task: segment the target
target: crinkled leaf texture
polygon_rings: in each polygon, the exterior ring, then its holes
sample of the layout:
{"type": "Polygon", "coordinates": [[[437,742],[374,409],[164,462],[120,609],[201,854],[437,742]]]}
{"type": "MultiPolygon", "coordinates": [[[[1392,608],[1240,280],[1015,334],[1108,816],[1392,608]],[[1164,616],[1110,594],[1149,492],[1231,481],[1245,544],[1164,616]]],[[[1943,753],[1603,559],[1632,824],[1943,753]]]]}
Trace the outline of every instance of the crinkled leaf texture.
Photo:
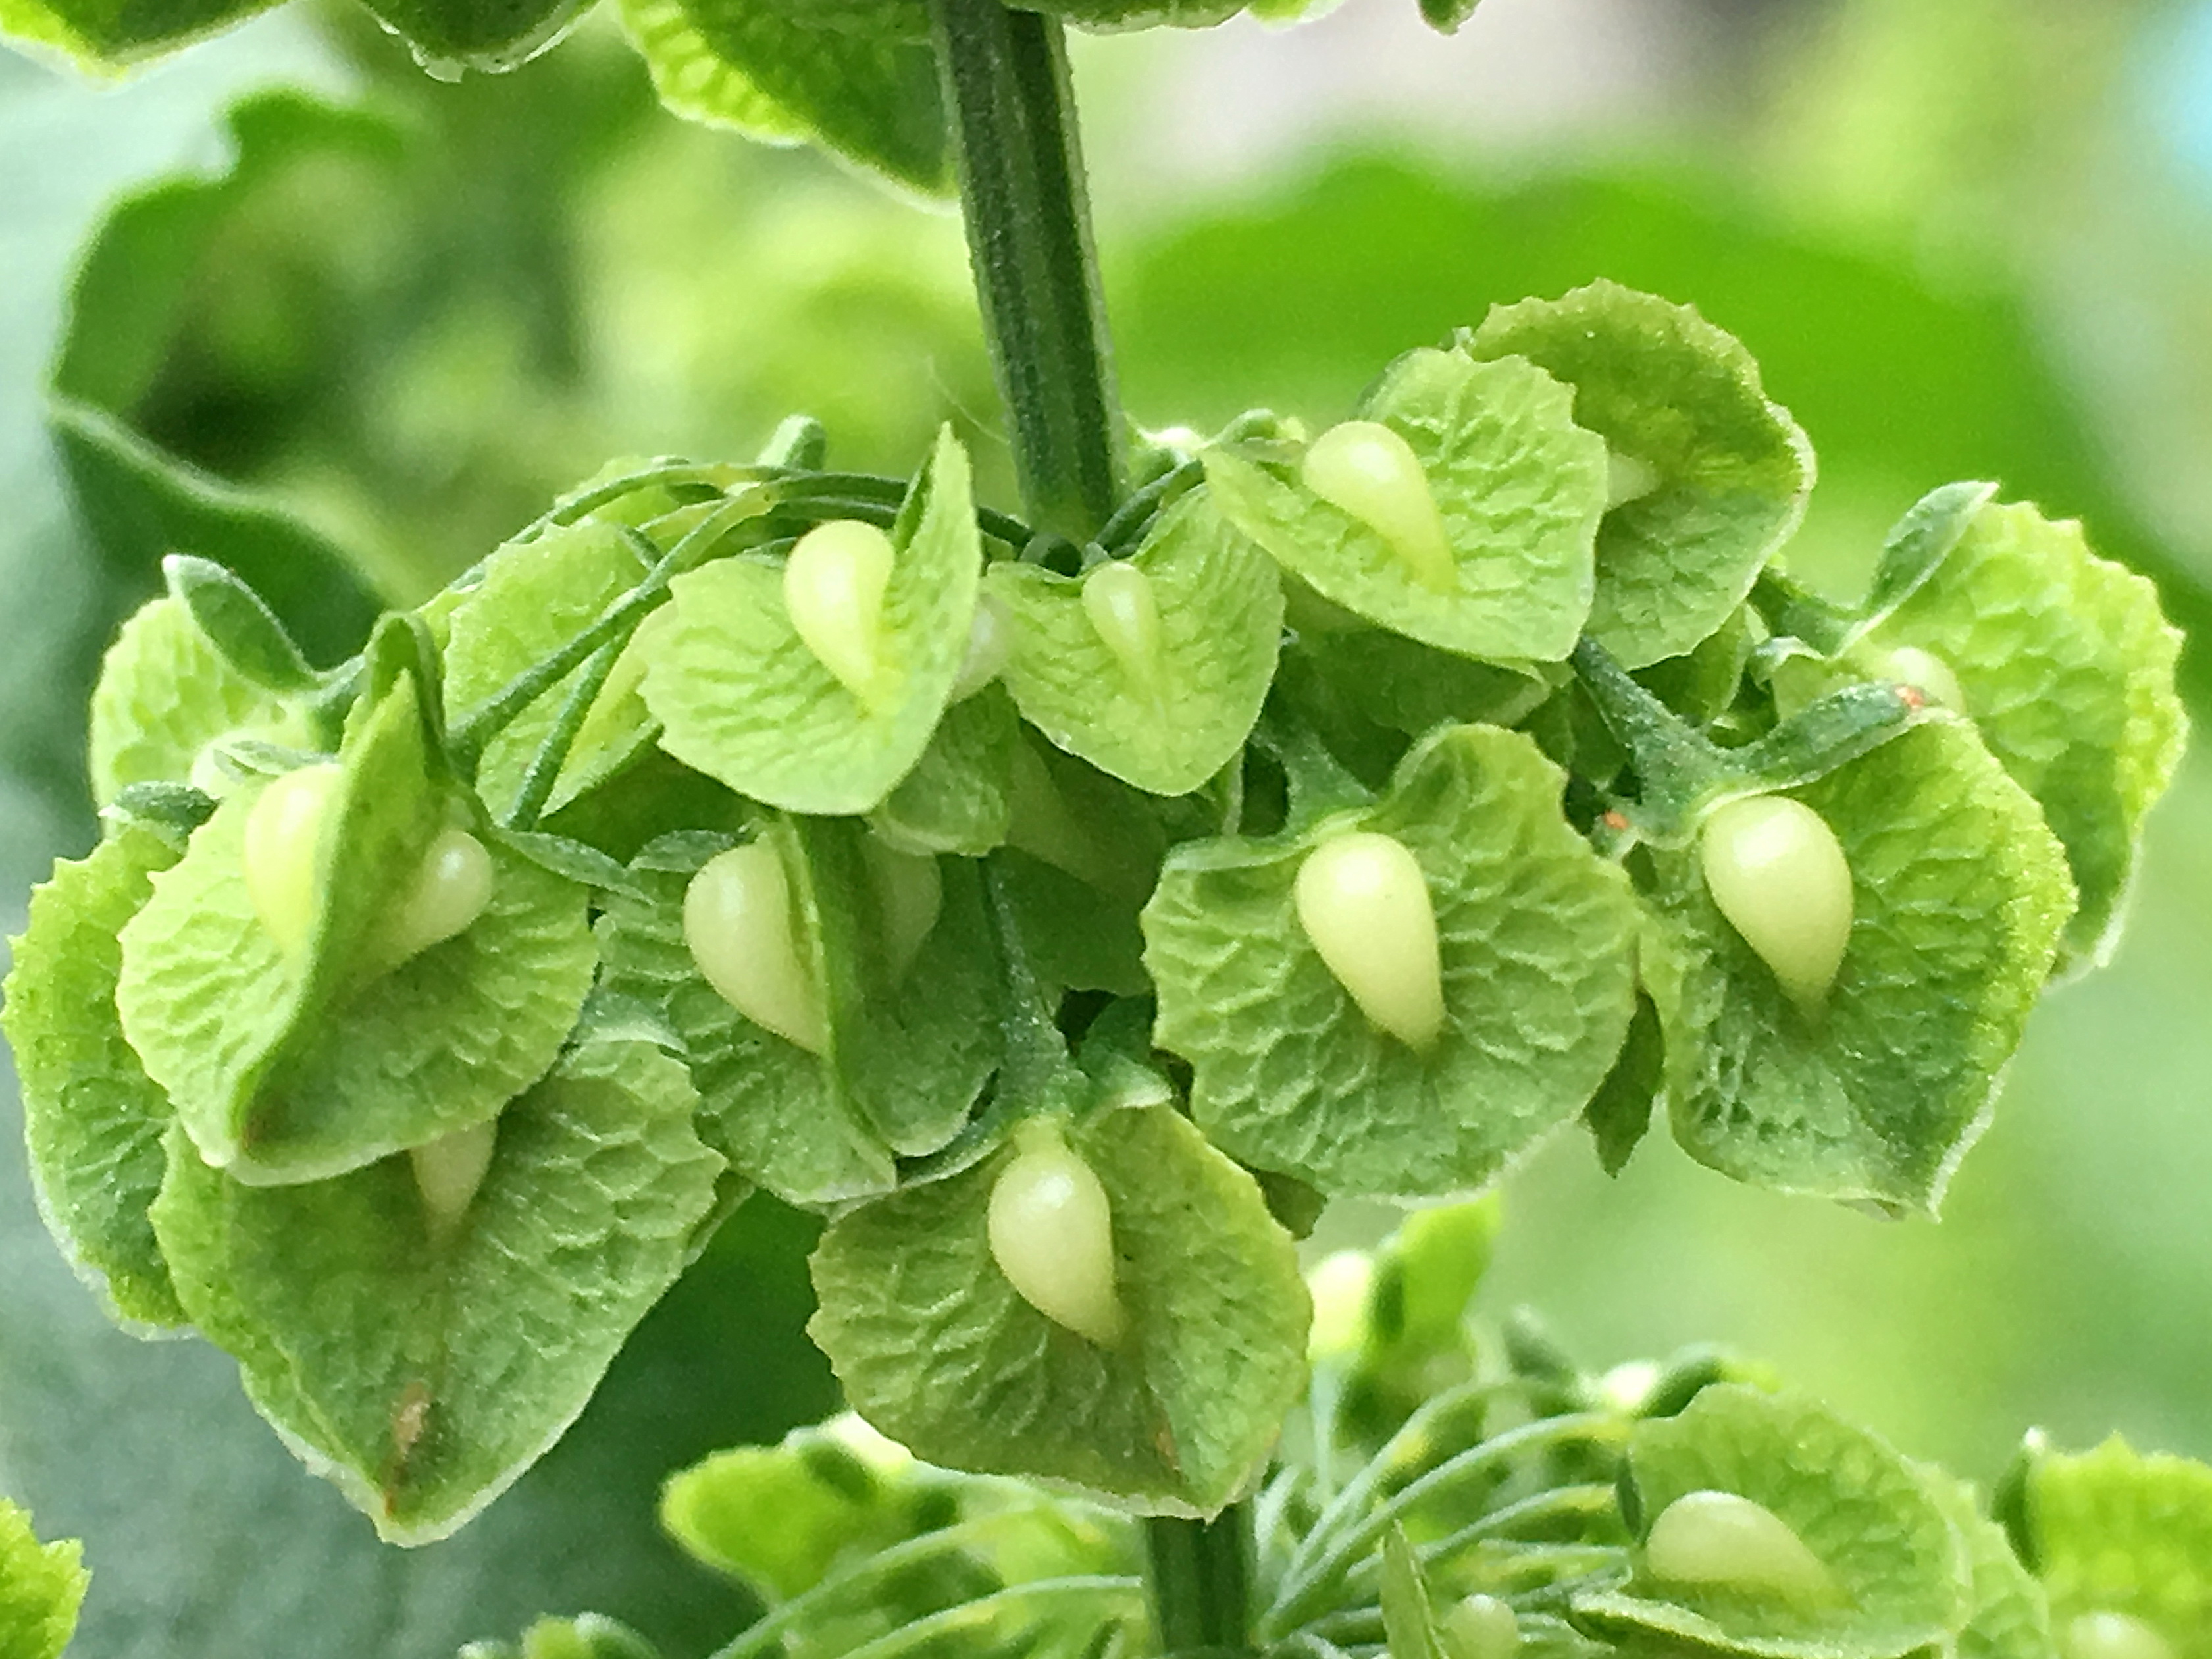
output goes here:
{"type": "Polygon", "coordinates": [[[0,1497],[0,1654],[9,1659],[59,1659],[74,1632],[88,1576],[82,1566],[80,1546],[73,1540],[42,1545],[33,1530],[30,1517],[17,1505],[0,1497]]]}
{"type": "Polygon", "coordinates": [[[2058,1659],[2046,1595],[2014,1553],[2002,1528],[1979,1513],[1972,1490],[1935,1466],[1921,1465],[1923,1479],[1964,1543],[1969,1561],[1972,1613],[1955,1639],[1956,1659],[2058,1659]]]}
{"type": "Polygon", "coordinates": [[[185,782],[203,750],[216,740],[237,733],[283,743],[302,736],[284,701],[248,680],[223,660],[178,599],[164,597],[148,603],[128,619],[105,656],[89,711],[88,765],[94,801],[106,806],[126,786],[141,782],[185,782]]]}
{"type": "Polygon", "coordinates": [[[2039,802],[2065,848],[2081,901],[2063,939],[2061,967],[2101,963],[2116,943],[2147,814],[2169,785],[2185,746],[2187,721],[2173,685],[2181,635],[2166,622],[2151,582],[2090,552],[2079,523],[2049,521],[2030,505],[1984,506],[1960,541],[1874,636],[1882,643],[1913,645],[1936,654],[1957,674],[1971,715],[1988,747],[2039,802]]]}
{"type": "Polygon", "coordinates": [[[1297,1175],[1329,1192],[1434,1196],[1482,1187],[1547,1131],[1580,1113],[1613,1065],[1633,1013],[1635,906],[1621,870],[1599,857],[1560,814],[1563,776],[1524,735],[1476,725],[1441,729],[1408,754],[1389,793],[1377,805],[1285,840],[1200,840],[1176,847],[1144,916],[1147,961],[1160,999],[1156,1040],[1193,1063],[1192,1112],[1218,1144],[1252,1166],[1297,1175]],[[1433,1050],[1422,1054],[1373,1027],[1307,940],[1295,914],[1292,886],[1304,857],[1328,833],[1354,828],[1393,835],[1419,860],[1431,892],[1441,954],[1447,1023],[1433,1050]]]}
{"type": "Polygon", "coordinates": [[[1160,622],[1157,661],[1132,665],[1111,650],[1085,611],[1084,584],[1109,566],[1070,579],[1025,561],[1002,561],[990,570],[986,586],[1007,612],[1013,643],[1003,678],[1023,716],[1059,747],[1154,795],[1174,796],[1194,790],[1231,761],[1253,729],[1273,676],[1284,615],[1277,569],[1258,546],[1218,514],[1206,491],[1196,491],[1175,504],[1126,564],[1146,577],[1160,622]]]}
{"type": "Polygon", "coordinates": [[[631,1329],[680,1274],[713,1205],[722,1164],[693,1131],[695,1095],[681,1064],[647,1043],[608,1041],[582,1046],[499,1115],[495,1155],[458,1230],[434,1241],[408,1160],[391,1157],[333,1180],[284,1186],[249,1187],[209,1167],[182,1134],[171,1136],[169,1171],[153,1216],[182,1300],[200,1328],[239,1361],[248,1397],[306,1462],[333,1482],[393,1543],[427,1543],[455,1531],[544,1452],[575,1418],[631,1329]]]}
{"type": "Polygon", "coordinates": [[[1823,816],[1839,839],[1854,877],[1854,916],[1848,948],[1820,1018],[1807,1019],[1710,900],[1693,852],[1651,854],[1653,929],[1643,954],[1643,975],[1664,1028],[1667,1095],[1675,1138],[1693,1157],[1742,1181],[1910,1212],[1934,1212],[1956,1164],[1984,1127],[1996,1089],[2039,999],[2073,898],[2062,851],[2031,800],[1961,722],[1922,724],[1794,794],[1823,816]]]}
{"type": "Polygon", "coordinates": [[[854,1410],[923,1458],[979,1473],[1024,1475],[1079,1486],[1139,1512],[1210,1516],[1244,1492],[1264,1466],[1280,1423],[1302,1388],[1310,1304],[1290,1236],[1272,1219],[1257,1185],[1171,1107],[1109,1110],[1069,1126],[1068,1143],[1097,1174],[1110,1200],[1119,1295],[1130,1319],[1122,1343],[1105,1350],[1057,1324],[1024,1302],[995,1266],[987,1233],[987,1205],[1005,1154],[958,1174],[855,1208],[830,1225],[812,1261],[820,1307],[809,1329],[832,1362],[854,1410]]]}
{"type": "Polygon", "coordinates": [[[124,1036],[114,1000],[122,956],[116,936],[151,895],[151,875],[176,863],[179,852],[155,832],[135,826],[120,828],[82,861],[58,863],[51,879],[32,894],[27,932],[11,943],[12,966],[0,998],[0,1010],[21,1083],[31,1172],[42,1216],[66,1255],[126,1326],[173,1327],[185,1322],[147,1214],[167,1168],[162,1138],[174,1114],[124,1036]]]}
{"type": "Polygon", "coordinates": [[[1688,308],[1601,280],[1553,301],[1531,300],[1496,308],[1465,340],[1465,350],[1480,360],[1520,357],[1573,387],[1576,423],[1603,437],[1613,453],[1650,472],[1649,489],[1607,511],[1596,542],[1596,585],[1588,631],[1629,668],[1686,653],[1719,629],[1747,595],[1758,574],[1801,522],[1815,475],[1812,446],[1788,412],[1765,396],[1756,363],[1739,342],[1688,308]]]}
{"type": "Polygon", "coordinates": [[[623,0],[622,20],[633,43],[647,60],[663,104],[681,116],[772,143],[814,143],[913,190],[942,194],[951,185],[947,137],[934,61],[926,41],[906,38],[905,21],[890,7],[848,8],[860,16],[813,17],[805,7],[769,0],[623,0]]]}
{"type": "Polygon", "coordinates": [[[2121,1613],[2145,1621],[2166,1638],[2179,1659],[2203,1659],[2212,1653],[2212,1467],[2167,1454],[2138,1454],[2117,1435],[2087,1454],[2046,1454],[2035,1467],[2028,1498],[2038,1571],[2049,1597],[2054,1625],[2062,1629],[2074,1618],[2094,1612],[2121,1613]]]}
{"type": "Polygon", "coordinates": [[[633,866],[633,893],[611,895],[599,930],[608,997],[653,1010],[682,1046],[702,1092],[702,1134],[738,1171],[791,1203],[823,1206],[887,1191],[894,1184],[892,1150],[933,1151],[959,1130],[998,1059],[994,967],[975,871],[963,863],[944,863],[942,911],[913,959],[895,979],[881,942],[882,918],[869,901],[857,825],[823,822],[764,825],[790,878],[799,952],[825,985],[830,1046],[819,1058],[745,1019],[702,978],[684,936],[684,896],[693,875],[735,838],[704,833],[672,835],[645,849],[633,866]]]}
{"type": "Polygon", "coordinates": [[[665,729],[660,741],[672,755],[747,796],[794,812],[844,815],[873,810],[919,763],[942,716],[965,652],[980,581],[981,552],[965,453],[945,430],[892,536],[896,555],[883,598],[877,688],[866,704],[834,678],[798,636],[784,606],[782,560],[749,553],[726,558],[675,579],[673,621],[653,637],[643,695],[665,729]]]}
{"type": "MultiPolygon", "coordinates": [[[[485,560],[481,578],[450,613],[443,664],[448,719],[457,719],[582,631],[647,574],[637,553],[612,525],[589,519],[550,528],[534,540],[504,546],[485,560]]],[[[572,745],[544,808],[552,813],[615,772],[649,740],[649,720],[631,682],[610,674],[572,745]]],[[[484,747],[475,782],[478,792],[493,813],[502,815],[514,801],[537,752],[556,723],[584,668],[580,667],[527,707],[484,747]]]]}
{"type": "Polygon", "coordinates": [[[1443,594],[1419,583],[1399,554],[1374,530],[1297,485],[1283,482],[1226,448],[1208,449],[1204,459],[1211,490],[1223,514],[1325,598],[1388,629],[1461,655],[1503,662],[1564,660],[1580,635],[1591,608],[1595,541],[1606,504],[1607,466],[1604,441],[1574,424],[1571,392],[1532,364],[1515,359],[1479,363],[1462,354],[1423,348],[1395,362],[1364,402],[1359,414],[1397,430],[1420,461],[1458,564],[1457,587],[1443,594]]]}
{"type": "Polygon", "coordinates": [[[1720,1491],[1763,1504],[1792,1529],[1827,1570],[1839,1593],[1833,1601],[1816,1604],[1732,1592],[1723,1588],[1654,1583],[1641,1572],[1625,1587],[1577,1598],[1576,1613],[1598,1628],[1674,1638],[1708,1650],[1778,1659],[1888,1659],[1949,1641],[1972,1614],[1972,1603],[1967,1549],[1912,1464],[1880,1439],[1808,1400],[1725,1383],[1705,1388],[1679,1416],[1645,1419],[1631,1436],[1628,1458],[1645,1530],[1670,1504],[1693,1491],[1720,1491]]]}
{"type": "Polygon", "coordinates": [[[118,1003],[125,1032],[203,1156],[246,1181],[310,1180],[337,1174],[488,1118],[551,1064],[589,988],[594,961],[586,916],[586,890],[492,840],[493,891],[485,912],[465,931],[366,981],[359,964],[394,892],[404,890],[453,804],[428,781],[412,680],[404,676],[368,712],[347,742],[343,779],[321,840],[317,919],[307,948],[295,958],[283,955],[256,913],[243,865],[244,830],[258,791],[234,794],[193,837],[184,860],[154,881],[154,896],[124,930],[118,1003]]]}

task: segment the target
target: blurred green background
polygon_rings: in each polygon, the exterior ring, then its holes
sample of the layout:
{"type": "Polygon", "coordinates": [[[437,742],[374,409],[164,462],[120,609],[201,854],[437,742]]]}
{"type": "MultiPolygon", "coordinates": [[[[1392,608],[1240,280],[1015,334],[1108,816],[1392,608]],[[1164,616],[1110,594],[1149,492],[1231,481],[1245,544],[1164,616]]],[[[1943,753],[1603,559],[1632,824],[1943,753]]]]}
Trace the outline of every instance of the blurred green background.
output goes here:
{"type": "MultiPolygon", "coordinates": [[[[1796,565],[1848,587],[1892,519],[1930,485],[1973,475],[2088,521],[2100,546],[2159,576],[2177,615],[2211,625],[2212,4],[2202,0],[1492,0],[1449,42],[1425,33],[1407,0],[1350,0],[1307,25],[1086,40],[1077,55],[1125,395],[1139,420],[1206,425],[1254,403],[1328,418],[1390,357],[1507,300],[1607,275],[1696,303],[1747,341],[1820,448],[1823,479],[1796,565]]],[[[373,595],[415,599],[613,454],[747,454],[793,408],[823,417],[842,462],[905,471],[939,420],[957,422],[999,500],[1008,487],[956,223],[798,152],[770,151],[660,115],[635,62],[601,24],[510,77],[434,83],[359,20],[289,9],[116,89],[96,89],[0,52],[0,919],[16,930],[27,885],[94,835],[79,770],[83,699],[113,624],[155,587],[154,559],[210,515],[250,528],[270,560],[328,559],[285,598],[295,625],[331,654],[373,595]],[[149,488],[152,449],[204,469],[192,492],[149,488]]],[[[2051,997],[1939,1226],[1894,1223],[1738,1189],[1654,1139],[1616,1182],[1569,1136],[1515,1175],[1491,1306],[1529,1302],[1593,1364],[1715,1338],[1759,1354],[1917,1452],[1986,1479],[2024,1425],[2212,1455],[2212,757],[2198,757],[2155,820],[2133,928],[2113,968],[2051,997]]],[[[86,1543],[95,1577],[80,1650],[106,1656],[436,1655],[546,1611],[599,1607],[696,1656],[732,1626],[741,1605],[654,1538],[650,1508],[661,1474],[718,1443],[774,1435],[828,1406],[827,1374],[800,1337],[805,1222],[757,1206],[654,1317],[563,1446],[459,1540],[409,1556],[387,1551],[253,1420],[219,1354],[114,1334],[45,1240],[20,1169],[12,1099],[0,1123],[0,1487],[86,1543]]],[[[1373,1211],[1332,1217],[1332,1238],[1373,1230],[1373,1211]]],[[[2212,650],[2197,650],[2189,678],[2201,714],[2212,650]]]]}

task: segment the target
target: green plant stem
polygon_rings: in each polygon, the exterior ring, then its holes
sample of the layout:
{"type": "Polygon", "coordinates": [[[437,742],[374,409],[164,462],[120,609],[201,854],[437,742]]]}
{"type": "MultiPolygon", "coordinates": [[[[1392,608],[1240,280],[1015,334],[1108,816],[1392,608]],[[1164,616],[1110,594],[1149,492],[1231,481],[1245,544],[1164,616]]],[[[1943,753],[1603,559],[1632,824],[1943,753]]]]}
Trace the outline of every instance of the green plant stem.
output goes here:
{"type": "Polygon", "coordinates": [[[1122,490],[1122,428],[1092,239],[1063,36],[1059,21],[1036,13],[1009,10],[996,0],[931,0],[930,9],[984,331],[1006,412],[1019,487],[1031,527],[1084,544],[1095,537],[1114,512],[1122,490]]]}
{"type": "Polygon", "coordinates": [[[1249,1505],[1235,1504],[1212,1522],[1155,1516],[1146,1522],[1149,1589],[1162,1651],[1171,1659],[1189,1656],[1245,1654],[1251,1651],[1253,1539],[1249,1505]]]}

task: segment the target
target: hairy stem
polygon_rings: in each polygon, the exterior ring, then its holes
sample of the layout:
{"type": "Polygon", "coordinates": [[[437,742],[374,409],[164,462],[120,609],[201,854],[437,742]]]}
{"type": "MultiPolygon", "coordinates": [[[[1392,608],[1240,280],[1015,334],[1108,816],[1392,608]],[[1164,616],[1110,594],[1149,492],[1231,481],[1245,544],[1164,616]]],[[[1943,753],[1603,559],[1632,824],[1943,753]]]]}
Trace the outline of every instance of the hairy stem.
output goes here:
{"type": "Polygon", "coordinates": [[[931,12],[985,334],[1004,405],[1020,489],[1031,526],[1082,544],[1095,537],[1114,512],[1122,488],[1122,428],[1092,239],[1063,37],[1059,21],[1036,13],[1009,10],[996,0],[931,0],[931,12]]]}
{"type": "Polygon", "coordinates": [[[1252,1652],[1253,1540],[1249,1505],[1239,1503],[1211,1522],[1155,1516],[1146,1522],[1149,1586],[1162,1651],[1168,1656],[1237,1655],[1252,1652]]]}

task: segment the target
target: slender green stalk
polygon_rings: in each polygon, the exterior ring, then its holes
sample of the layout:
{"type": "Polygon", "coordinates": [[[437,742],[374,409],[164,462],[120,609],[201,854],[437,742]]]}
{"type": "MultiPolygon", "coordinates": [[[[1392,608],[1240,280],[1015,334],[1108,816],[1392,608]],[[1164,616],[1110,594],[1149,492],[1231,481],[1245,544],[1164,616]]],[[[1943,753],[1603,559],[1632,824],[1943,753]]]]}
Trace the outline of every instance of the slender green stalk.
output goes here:
{"type": "Polygon", "coordinates": [[[994,0],[931,0],[932,18],[985,333],[1004,404],[1020,488],[1031,526],[1084,544],[1112,516],[1122,490],[1122,428],[1092,239],[1064,40],[1059,21],[1034,12],[1012,11],[994,0]]]}
{"type": "Polygon", "coordinates": [[[1239,1654],[1251,1651],[1253,1532],[1249,1504],[1234,1505],[1212,1522],[1156,1517],[1146,1523],[1149,1587],[1163,1652],[1170,1656],[1204,1653],[1239,1654]]]}

